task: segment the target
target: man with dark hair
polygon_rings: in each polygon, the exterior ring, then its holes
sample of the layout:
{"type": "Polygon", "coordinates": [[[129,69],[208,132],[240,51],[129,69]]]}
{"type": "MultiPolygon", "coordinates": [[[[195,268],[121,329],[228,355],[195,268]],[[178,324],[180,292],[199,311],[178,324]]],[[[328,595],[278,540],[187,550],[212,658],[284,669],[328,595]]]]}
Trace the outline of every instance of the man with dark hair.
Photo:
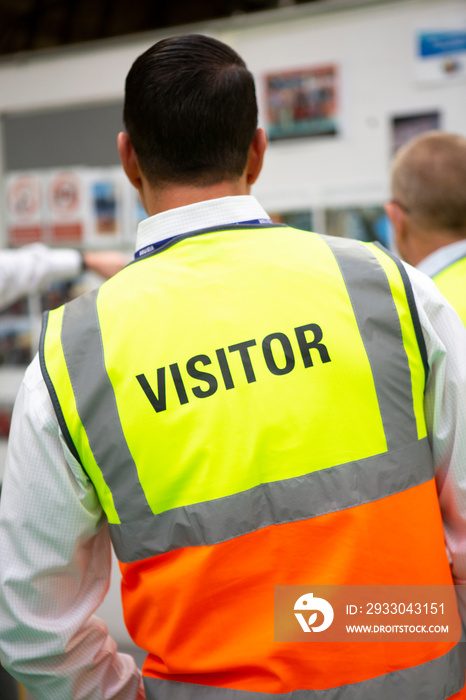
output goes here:
{"type": "Polygon", "coordinates": [[[0,652],[7,667],[42,700],[156,699],[223,700],[336,700],[340,698],[430,700],[465,697],[465,654],[455,602],[450,637],[406,644],[352,641],[288,643],[332,626],[331,602],[320,599],[314,586],[430,587],[435,584],[453,592],[453,581],[466,580],[466,410],[466,369],[457,349],[466,343],[466,331],[430,281],[374,245],[321,236],[274,224],[249,192],[260,172],[266,144],[265,132],[257,127],[252,78],[235,52],[215,39],[196,35],[170,38],[152,47],[136,61],[128,76],[125,105],[126,132],[119,135],[118,147],[125,172],[138,191],[149,216],[138,228],[135,261],[96,292],[81,298],[44,317],[40,354],[28,370],[15,408],[4,497],[0,514],[0,652]],[[148,653],[141,678],[130,658],[117,653],[102,623],[93,616],[108,587],[110,538],[120,563],[125,621],[134,641],[148,653]],[[274,638],[274,587],[283,586],[295,596],[285,611],[285,637],[274,638]],[[307,621],[300,612],[311,599],[320,605],[307,621]]]}
{"type": "Polygon", "coordinates": [[[161,41],[138,58],[133,65],[126,79],[124,114],[124,123],[144,174],[152,186],[169,182],[206,186],[215,183],[239,178],[245,170],[248,152],[257,128],[257,108],[253,78],[238,54],[225,44],[212,39],[203,41],[198,37],[187,36],[161,41]]]}
{"type": "Polygon", "coordinates": [[[405,260],[433,278],[442,293],[453,306],[466,326],[466,138],[458,134],[430,131],[411,140],[398,151],[393,161],[391,182],[392,200],[385,205],[386,211],[393,225],[398,252],[405,260]]]}

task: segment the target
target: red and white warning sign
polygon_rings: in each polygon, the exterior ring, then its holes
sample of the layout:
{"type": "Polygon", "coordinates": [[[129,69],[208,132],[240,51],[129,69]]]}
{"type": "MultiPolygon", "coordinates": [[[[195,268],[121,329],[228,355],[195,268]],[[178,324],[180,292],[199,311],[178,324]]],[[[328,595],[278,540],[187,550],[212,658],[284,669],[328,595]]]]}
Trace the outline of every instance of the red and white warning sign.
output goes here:
{"type": "Polygon", "coordinates": [[[40,175],[32,173],[24,174],[13,174],[7,178],[6,189],[7,227],[9,245],[16,246],[43,240],[42,209],[42,184],[40,175]]]}
{"type": "Polygon", "coordinates": [[[51,175],[47,183],[46,205],[47,213],[46,217],[49,224],[50,243],[77,243],[82,241],[84,233],[85,203],[85,190],[83,181],[77,172],[63,171],[51,175]]]}

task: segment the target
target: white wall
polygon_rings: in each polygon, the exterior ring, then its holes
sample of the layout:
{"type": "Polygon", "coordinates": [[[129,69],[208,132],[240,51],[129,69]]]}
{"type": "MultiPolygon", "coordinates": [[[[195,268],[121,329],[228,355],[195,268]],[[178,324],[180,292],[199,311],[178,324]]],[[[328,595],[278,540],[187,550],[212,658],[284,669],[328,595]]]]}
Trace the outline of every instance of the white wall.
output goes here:
{"type": "Polygon", "coordinates": [[[278,25],[244,30],[235,34],[235,46],[259,78],[264,72],[322,63],[339,63],[342,73],[343,132],[341,137],[301,140],[294,143],[278,142],[270,144],[265,170],[256,191],[265,204],[278,202],[283,185],[287,191],[285,198],[291,197],[292,190],[299,192],[298,199],[306,196],[306,190],[315,204],[355,202],[361,199],[378,200],[388,193],[387,180],[390,158],[389,117],[438,109],[444,114],[443,128],[466,134],[466,84],[463,79],[429,86],[416,83],[414,76],[415,29],[421,26],[442,28],[449,24],[448,14],[454,19],[462,18],[466,27],[466,2],[413,0],[409,2],[395,2],[285,22],[278,25]]]}

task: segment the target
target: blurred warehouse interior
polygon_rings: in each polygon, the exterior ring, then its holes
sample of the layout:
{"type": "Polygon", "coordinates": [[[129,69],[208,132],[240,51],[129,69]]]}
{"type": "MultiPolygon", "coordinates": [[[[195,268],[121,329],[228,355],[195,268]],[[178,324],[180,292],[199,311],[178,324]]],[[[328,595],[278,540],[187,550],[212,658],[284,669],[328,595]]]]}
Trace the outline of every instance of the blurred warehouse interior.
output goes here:
{"type": "Polygon", "coordinates": [[[195,0],[134,0],[130,3],[125,0],[2,0],[0,4],[0,55],[51,48],[127,35],[143,31],[162,29],[179,25],[259,12],[285,6],[322,2],[322,0],[195,0]]]}

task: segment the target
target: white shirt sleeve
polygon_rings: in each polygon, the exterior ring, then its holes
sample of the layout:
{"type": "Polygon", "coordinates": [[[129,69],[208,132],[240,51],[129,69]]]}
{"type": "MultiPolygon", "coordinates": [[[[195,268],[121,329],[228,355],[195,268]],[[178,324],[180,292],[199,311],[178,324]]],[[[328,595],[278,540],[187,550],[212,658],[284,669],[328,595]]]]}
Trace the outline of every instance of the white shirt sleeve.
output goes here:
{"type": "Polygon", "coordinates": [[[93,486],[69,451],[62,437],[36,356],[27,371],[16,402],[12,421],[5,477],[0,502],[0,648],[2,664],[40,700],[132,700],[145,698],[140,672],[131,656],[118,653],[104,623],[93,614],[104,598],[109,586],[111,562],[108,528],[93,486]]]}
{"type": "Polygon", "coordinates": [[[428,433],[433,453],[436,481],[445,534],[445,540],[451,564],[454,582],[458,585],[457,592],[464,597],[463,587],[466,582],[466,331],[456,312],[440,293],[434,283],[424,274],[406,264],[412,284],[426,346],[430,369],[425,396],[425,410],[428,433]]]}
{"type": "Polygon", "coordinates": [[[53,249],[39,243],[12,250],[0,250],[0,309],[7,307],[23,295],[46,289],[52,282],[60,280],[70,280],[79,275],[82,264],[82,258],[79,252],[73,249],[53,249]]]}

